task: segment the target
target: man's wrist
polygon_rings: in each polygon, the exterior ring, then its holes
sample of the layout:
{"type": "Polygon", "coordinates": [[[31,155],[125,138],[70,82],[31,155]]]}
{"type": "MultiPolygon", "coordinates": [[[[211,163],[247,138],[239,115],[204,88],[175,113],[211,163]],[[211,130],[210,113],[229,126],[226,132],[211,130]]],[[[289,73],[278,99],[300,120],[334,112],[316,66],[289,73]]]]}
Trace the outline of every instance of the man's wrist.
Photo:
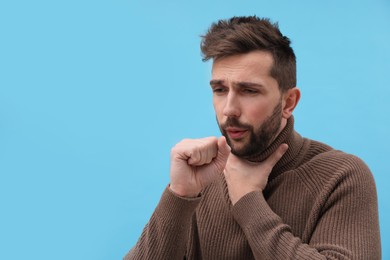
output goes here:
{"type": "Polygon", "coordinates": [[[171,192],[175,195],[179,197],[190,198],[194,198],[199,197],[200,193],[201,192],[195,192],[197,193],[191,192],[186,192],[186,191],[182,189],[178,189],[174,186],[171,184],[169,184],[168,187],[171,192]]]}

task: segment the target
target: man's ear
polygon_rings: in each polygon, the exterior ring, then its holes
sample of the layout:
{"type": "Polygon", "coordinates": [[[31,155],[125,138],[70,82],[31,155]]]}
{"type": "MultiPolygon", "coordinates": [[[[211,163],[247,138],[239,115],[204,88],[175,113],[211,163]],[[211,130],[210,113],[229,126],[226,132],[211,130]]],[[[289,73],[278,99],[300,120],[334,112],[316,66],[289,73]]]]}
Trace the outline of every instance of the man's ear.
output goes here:
{"type": "Polygon", "coordinates": [[[291,117],[292,114],[300,99],[300,90],[296,87],[289,89],[283,94],[282,99],[283,99],[282,102],[283,107],[282,114],[283,118],[287,119],[291,117]]]}

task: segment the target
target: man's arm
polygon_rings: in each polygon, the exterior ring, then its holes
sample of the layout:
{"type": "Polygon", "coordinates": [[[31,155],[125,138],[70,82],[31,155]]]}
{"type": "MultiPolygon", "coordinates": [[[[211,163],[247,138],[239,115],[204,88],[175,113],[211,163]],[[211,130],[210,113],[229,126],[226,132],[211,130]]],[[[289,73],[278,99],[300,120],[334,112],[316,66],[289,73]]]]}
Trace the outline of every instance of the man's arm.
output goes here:
{"type": "Polygon", "coordinates": [[[145,227],[137,243],[124,258],[125,260],[136,259],[178,259],[182,260],[184,258],[190,225],[191,217],[194,213],[196,208],[200,201],[200,197],[194,198],[183,198],[176,195],[167,187],[160,200],[148,223],[145,227]]]}
{"type": "Polygon", "coordinates": [[[140,239],[130,252],[123,258],[127,260],[134,259],[183,259],[185,255],[185,250],[191,223],[191,218],[200,200],[199,194],[205,187],[221,175],[226,164],[230,151],[230,147],[228,146],[224,137],[217,138],[213,137],[191,140],[187,139],[177,144],[171,151],[170,186],[164,192],[161,199],[150,220],[144,229],[140,239]]]}

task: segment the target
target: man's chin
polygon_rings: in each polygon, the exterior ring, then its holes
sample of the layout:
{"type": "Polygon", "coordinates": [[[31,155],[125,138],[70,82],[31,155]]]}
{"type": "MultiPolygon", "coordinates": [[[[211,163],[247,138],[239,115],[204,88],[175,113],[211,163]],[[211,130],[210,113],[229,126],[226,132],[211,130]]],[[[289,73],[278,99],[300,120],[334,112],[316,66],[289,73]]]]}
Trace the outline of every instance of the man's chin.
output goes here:
{"type": "Polygon", "coordinates": [[[245,144],[240,144],[235,143],[231,144],[231,150],[232,154],[233,154],[239,157],[245,157],[245,155],[247,152],[247,148],[245,144]]]}
{"type": "Polygon", "coordinates": [[[249,160],[255,156],[257,156],[265,151],[268,147],[269,146],[259,145],[253,146],[248,143],[244,142],[246,143],[232,142],[234,143],[230,144],[231,149],[231,153],[238,157],[242,159],[249,160]]]}
{"type": "Polygon", "coordinates": [[[234,150],[242,150],[246,145],[246,144],[245,140],[241,139],[235,139],[227,138],[227,141],[230,147],[234,150]]]}

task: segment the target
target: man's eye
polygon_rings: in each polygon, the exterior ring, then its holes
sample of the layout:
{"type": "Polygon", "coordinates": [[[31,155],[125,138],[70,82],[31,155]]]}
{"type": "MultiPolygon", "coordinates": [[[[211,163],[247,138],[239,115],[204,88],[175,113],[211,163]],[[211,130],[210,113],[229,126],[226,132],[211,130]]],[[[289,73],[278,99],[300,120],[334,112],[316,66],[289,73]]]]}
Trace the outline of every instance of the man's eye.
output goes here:
{"type": "Polygon", "coordinates": [[[243,89],[243,92],[246,93],[250,94],[254,94],[258,93],[258,91],[254,89],[243,89]]]}
{"type": "Polygon", "coordinates": [[[223,93],[227,90],[224,88],[213,88],[213,92],[216,93],[223,93]]]}

